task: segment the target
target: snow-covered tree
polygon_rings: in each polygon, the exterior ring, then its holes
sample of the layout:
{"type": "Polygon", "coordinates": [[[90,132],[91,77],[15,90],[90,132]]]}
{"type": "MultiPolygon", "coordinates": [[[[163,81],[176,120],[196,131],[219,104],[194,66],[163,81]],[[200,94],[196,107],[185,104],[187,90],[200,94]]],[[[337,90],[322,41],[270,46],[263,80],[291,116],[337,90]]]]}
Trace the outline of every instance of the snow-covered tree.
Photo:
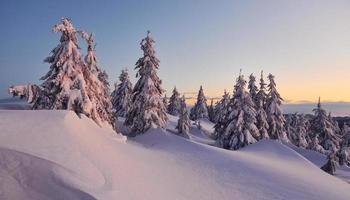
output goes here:
{"type": "Polygon", "coordinates": [[[307,136],[308,122],[304,115],[299,115],[297,120],[296,135],[297,136],[294,144],[297,146],[301,147],[306,148],[308,147],[307,136]]]}
{"type": "MultiPolygon", "coordinates": [[[[262,140],[263,139],[268,139],[269,137],[268,131],[269,127],[267,120],[267,115],[265,109],[265,105],[267,96],[266,91],[266,85],[263,78],[263,73],[261,70],[260,87],[258,91],[255,96],[256,111],[257,113],[256,118],[257,122],[256,124],[260,134],[262,140]]],[[[254,83],[255,81],[255,76],[254,78],[254,83]]],[[[252,86],[251,86],[252,88],[254,87],[252,86]]],[[[250,92],[251,94],[253,93],[251,92],[250,92]]]]}
{"type": "Polygon", "coordinates": [[[269,81],[268,90],[268,95],[266,101],[266,105],[265,110],[266,108],[267,119],[269,126],[269,130],[268,130],[270,137],[270,138],[275,139],[287,141],[288,140],[284,127],[285,119],[282,112],[281,105],[283,100],[278,92],[276,88],[276,84],[274,80],[274,76],[270,73],[268,77],[269,81]]]}
{"type": "Polygon", "coordinates": [[[240,74],[237,80],[235,87],[235,91],[233,97],[231,101],[231,110],[228,116],[226,124],[224,126],[224,132],[219,135],[218,142],[223,148],[236,150],[245,146],[256,142],[256,139],[260,138],[259,131],[256,126],[256,112],[254,107],[254,103],[251,98],[249,93],[245,89],[246,85],[246,81],[244,80],[243,75],[240,74]]]}
{"type": "Polygon", "coordinates": [[[163,103],[166,108],[168,107],[168,98],[166,94],[165,94],[163,98],[163,103]]]}
{"type": "Polygon", "coordinates": [[[345,146],[350,147],[350,128],[346,123],[343,125],[342,132],[342,144],[347,145],[345,146]]]}
{"type": "Polygon", "coordinates": [[[302,115],[296,113],[294,114],[289,114],[286,120],[286,121],[285,125],[289,141],[295,145],[299,147],[305,148],[308,147],[308,143],[306,139],[307,129],[307,119],[302,115]]]}
{"type": "Polygon", "coordinates": [[[296,139],[296,135],[297,119],[298,116],[296,112],[295,114],[287,114],[285,118],[284,128],[285,128],[288,139],[289,139],[293,144],[296,139]]]}
{"type": "Polygon", "coordinates": [[[110,90],[109,86],[110,86],[108,79],[109,77],[106,71],[104,69],[102,72],[101,70],[98,74],[98,78],[102,83],[104,88],[104,92],[107,96],[108,95],[110,94],[110,90]]]}
{"type": "Polygon", "coordinates": [[[160,61],[156,58],[155,53],[153,46],[155,42],[152,38],[149,31],[148,32],[146,38],[142,39],[140,44],[143,52],[143,56],[137,61],[135,69],[139,69],[135,77],[140,77],[135,86],[133,90],[132,101],[132,106],[130,110],[127,114],[125,124],[131,128],[134,134],[138,134],[143,133],[150,128],[164,128],[167,120],[166,109],[163,103],[162,98],[163,89],[161,87],[161,81],[157,75],[157,70],[159,67],[159,63],[160,61]]]}
{"type": "Polygon", "coordinates": [[[264,80],[263,75],[263,71],[261,71],[260,83],[258,84],[260,85],[259,90],[256,95],[256,100],[258,108],[260,105],[260,107],[265,108],[266,100],[267,100],[266,85],[267,85],[264,80]]]}
{"type": "Polygon", "coordinates": [[[191,123],[188,113],[185,101],[185,96],[183,96],[181,100],[181,106],[180,115],[179,117],[177,126],[178,132],[184,134],[188,134],[190,129],[191,123]]]}
{"type": "Polygon", "coordinates": [[[215,120],[216,116],[215,111],[214,104],[213,100],[214,101],[212,97],[210,103],[210,104],[207,109],[208,111],[208,116],[210,121],[214,123],[216,122],[215,120]]]}
{"type": "Polygon", "coordinates": [[[332,175],[334,175],[334,174],[336,170],[336,161],[334,153],[330,153],[332,154],[328,155],[328,159],[327,163],[323,166],[322,165],[321,169],[328,173],[332,175]]]}
{"type": "Polygon", "coordinates": [[[127,69],[123,69],[119,77],[120,84],[115,83],[115,88],[111,95],[113,110],[114,110],[114,114],[118,117],[125,117],[128,111],[130,110],[131,106],[132,85],[129,78],[128,71],[127,69]]]}
{"type": "Polygon", "coordinates": [[[200,86],[200,89],[198,93],[197,100],[197,101],[192,109],[191,108],[190,115],[190,119],[195,121],[201,118],[208,118],[208,112],[207,107],[206,98],[204,94],[202,86],[200,86]]]}
{"type": "Polygon", "coordinates": [[[216,123],[214,127],[215,129],[214,136],[216,140],[222,132],[223,133],[225,127],[224,126],[226,123],[227,117],[230,110],[229,107],[230,101],[230,97],[229,93],[225,92],[227,91],[225,90],[223,95],[220,101],[216,104],[215,109],[215,119],[216,123]]]}
{"type": "MultiPolygon", "coordinates": [[[[88,46],[87,49],[87,54],[84,59],[85,63],[85,67],[83,69],[83,73],[86,84],[87,89],[87,93],[86,93],[90,100],[93,104],[99,118],[104,119],[101,121],[107,121],[113,125],[114,121],[112,114],[112,106],[108,88],[109,84],[104,82],[99,79],[99,75],[102,73],[98,65],[98,61],[94,47],[94,43],[93,34],[88,34],[82,31],[80,33],[82,37],[86,42],[88,46]]],[[[107,75],[105,75],[108,79],[108,75],[103,71],[107,75]]],[[[97,117],[92,117],[95,118],[97,117]]]]}
{"type": "Polygon", "coordinates": [[[33,104],[33,109],[62,109],[73,110],[77,113],[82,113],[91,118],[99,124],[104,121],[112,124],[112,119],[109,113],[109,108],[105,106],[109,103],[104,101],[103,92],[100,91],[100,83],[88,66],[88,64],[85,64],[82,59],[78,49],[77,38],[77,31],[73,26],[71,20],[63,18],[60,23],[55,25],[53,29],[54,32],[59,32],[62,34],[58,46],[51,51],[52,55],[46,58],[44,61],[50,64],[50,71],[40,79],[44,81],[41,85],[41,96],[37,98],[33,104]],[[99,95],[103,96],[102,98],[98,98],[99,95]]]}
{"type": "Polygon", "coordinates": [[[178,116],[180,114],[181,106],[181,102],[180,95],[175,86],[172,92],[172,95],[169,100],[169,103],[167,108],[167,112],[172,115],[178,116]]]}
{"type": "Polygon", "coordinates": [[[248,88],[250,94],[253,101],[257,106],[258,103],[257,94],[259,90],[258,89],[256,85],[256,79],[254,75],[252,73],[249,77],[248,88]]]}
{"type": "Polygon", "coordinates": [[[346,145],[348,144],[343,143],[342,146],[337,153],[337,155],[339,159],[339,164],[342,165],[349,165],[350,167],[350,148],[346,145]]]}
{"type": "Polygon", "coordinates": [[[327,115],[326,111],[321,107],[320,97],[317,106],[313,111],[314,112],[314,116],[310,123],[311,123],[311,125],[310,129],[312,133],[312,137],[316,137],[317,136],[320,142],[320,145],[326,150],[331,150],[334,148],[339,148],[339,143],[340,139],[336,134],[336,128],[335,128],[327,115]]]}
{"type": "Polygon", "coordinates": [[[323,154],[327,153],[326,152],[326,151],[319,143],[319,141],[318,136],[316,136],[312,138],[311,143],[309,143],[308,148],[309,149],[319,152],[323,154]]]}

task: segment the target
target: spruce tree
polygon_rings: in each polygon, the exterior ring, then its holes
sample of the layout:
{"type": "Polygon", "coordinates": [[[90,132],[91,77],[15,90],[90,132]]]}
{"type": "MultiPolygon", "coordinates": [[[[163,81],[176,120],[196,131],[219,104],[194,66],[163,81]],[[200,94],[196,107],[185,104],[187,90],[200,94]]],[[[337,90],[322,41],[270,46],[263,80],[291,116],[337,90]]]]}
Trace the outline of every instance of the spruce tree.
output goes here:
{"type": "Polygon", "coordinates": [[[183,96],[181,100],[181,106],[180,115],[178,121],[177,128],[179,133],[188,135],[186,134],[190,133],[189,132],[191,124],[186,106],[185,100],[185,96],[183,96]]]}
{"type": "Polygon", "coordinates": [[[208,111],[208,116],[210,121],[214,123],[216,122],[215,119],[216,118],[215,115],[215,111],[214,107],[213,103],[214,105],[213,101],[214,101],[212,97],[210,103],[210,104],[207,109],[208,111]]]}
{"type": "Polygon", "coordinates": [[[128,71],[129,70],[126,69],[122,70],[120,75],[119,78],[120,83],[119,84],[115,83],[115,88],[111,95],[112,102],[114,113],[116,117],[125,117],[128,111],[130,110],[131,106],[132,85],[129,78],[128,71]]]}
{"type": "Polygon", "coordinates": [[[229,93],[225,92],[227,91],[225,89],[224,94],[221,99],[217,104],[215,107],[215,119],[216,123],[214,126],[215,131],[214,134],[214,138],[217,139],[222,134],[224,130],[224,126],[226,123],[227,117],[230,110],[229,107],[230,101],[230,97],[229,93]]]}
{"type": "Polygon", "coordinates": [[[162,98],[163,89],[161,87],[161,81],[157,75],[157,70],[159,67],[159,63],[160,61],[156,58],[155,53],[153,46],[155,42],[152,38],[149,31],[148,32],[146,38],[142,39],[140,45],[143,52],[143,56],[137,61],[135,69],[139,69],[135,77],[140,77],[134,87],[132,97],[132,106],[126,117],[125,124],[131,128],[133,134],[138,134],[143,133],[150,128],[164,128],[167,120],[166,109],[163,103],[162,98]]]}
{"type": "Polygon", "coordinates": [[[33,105],[33,109],[57,109],[72,110],[79,114],[81,113],[91,118],[99,124],[104,121],[113,124],[112,119],[109,113],[108,107],[105,107],[108,103],[100,89],[100,83],[92,71],[89,67],[89,63],[84,63],[78,50],[77,37],[77,32],[69,18],[62,18],[60,23],[56,24],[53,28],[53,31],[61,33],[60,42],[57,47],[52,50],[51,55],[43,61],[50,64],[50,70],[40,79],[44,81],[41,85],[41,97],[34,99],[36,99],[33,105]],[[97,97],[101,93],[101,98],[97,97]]]}
{"type": "Polygon", "coordinates": [[[203,118],[208,118],[208,112],[207,107],[206,98],[204,94],[202,86],[200,86],[200,89],[198,93],[197,100],[197,101],[192,109],[191,108],[190,115],[190,119],[194,121],[203,118]]]}
{"type": "Polygon", "coordinates": [[[104,69],[102,72],[101,70],[98,74],[98,78],[102,83],[104,88],[104,92],[106,95],[110,95],[110,91],[109,87],[110,85],[108,79],[109,77],[106,71],[104,69]]]}
{"type": "Polygon", "coordinates": [[[245,89],[246,85],[246,81],[244,80],[243,75],[240,74],[237,80],[235,87],[235,91],[233,97],[231,101],[231,110],[229,114],[225,125],[224,126],[224,131],[218,139],[218,142],[223,148],[236,150],[245,146],[256,142],[256,139],[260,138],[259,131],[255,125],[256,123],[256,113],[253,102],[251,98],[249,93],[245,89]]]}
{"type": "Polygon", "coordinates": [[[285,120],[284,126],[285,128],[288,139],[294,144],[295,139],[296,141],[296,138],[297,116],[298,118],[297,113],[293,114],[290,114],[286,115],[285,120]]]}
{"type": "Polygon", "coordinates": [[[163,98],[163,103],[166,108],[168,107],[168,99],[166,93],[163,98]]]}
{"type": "Polygon", "coordinates": [[[258,89],[256,85],[256,79],[254,75],[252,74],[249,76],[248,89],[252,99],[256,106],[258,103],[257,95],[258,89]]]}
{"type": "Polygon", "coordinates": [[[324,148],[319,144],[319,140],[317,135],[315,136],[311,139],[311,143],[309,143],[308,148],[309,149],[316,151],[320,153],[325,154],[326,152],[324,148]]]}
{"type": "Polygon", "coordinates": [[[172,115],[177,116],[180,114],[181,106],[181,102],[180,95],[175,86],[172,92],[172,95],[169,100],[169,103],[167,108],[167,112],[172,115]]]}
{"type": "Polygon", "coordinates": [[[342,144],[344,144],[348,147],[350,147],[350,128],[345,122],[342,129],[342,144]]]}
{"type": "Polygon", "coordinates": [[[268,139],[269,137],[268,131],[269,127],[267,120],[267,115],[265,109],[265,105],[267,96],[266,91],[266,85],[263,78],[263,71],[261,71],[260,86],[260,87],[256,95],[255,96],[256,111],[257,113],[256,118],[257,122],[256,124],[260,134],[262,140],[263,139],[268,139]]]}
{"type": "Polygon", "coordinates": [[[308,130],[307,124],[308,122],[304,115],[300,115],[297,117],[296,130],[296,137],[294,141],[294,144],[299,147],[306,148],[307,148],[308,144],[307,139],[307,128],[308,130]]]}
{"type": "Polygon", "coordinates": [[[334,175],[334,174],[336,170],[336,161],[334,153],[332,153],[328,155],[328,159],[327,163],[323,166],[322,165],[321,169],[328,173],[332,175],[334,175]]]}
{"type": "Polygon", "coordinates": [[[313,118],[311,121],[311,126],[310,128],[312,133],[312,137],[318,137],[321,146],[326,150],[331,150],[334,148],[339,148],[339,143],[340,139],[336,134],[336,129],[330,120],[331,120],[324,109],[323,109],[321,105],[320,98],[319,98],[317,106],[318,107],[313,110],[314,114],[313,118]]]}
{"type": "Polygon", "coordinates": [[[278,92],[276,88],[276,84],[274,80],[274,76],[271,74],[269,74],[268,79],[269,79],[268,90],[268,95],[266,101],[266,108],[267,120],[269,125],[269,129],[268,131],[271,139],[276,139],[285,141],[289,141],[288,140],[284,126],[285,120],[285,119],[282,112],[281,105],[283,100],[278,92]]]}
{"type": "Polygon", "coordinates": [[[96,52],[94,48],[94,40],[92,34],[88,34],[82,31],[80,32],[82,37],[86,42],[88,46],[87,50],[87,54],[84,59],[85,63],[85,67],[83,68],[83,72],[84,78],[86,82],[86,86],[88,89],[86,94],[94,105],[96,112],[98,116],[92,116],[93,119],[98,118],[104,119],[101,121],[107,121],[113,125],[114,121],[112,114],[112,106],[110,97],[108,92],[107,92],[105,83],[98,79],[98,76],[101,71],[98,65],[98,60],[96,56],[96,52]]]}

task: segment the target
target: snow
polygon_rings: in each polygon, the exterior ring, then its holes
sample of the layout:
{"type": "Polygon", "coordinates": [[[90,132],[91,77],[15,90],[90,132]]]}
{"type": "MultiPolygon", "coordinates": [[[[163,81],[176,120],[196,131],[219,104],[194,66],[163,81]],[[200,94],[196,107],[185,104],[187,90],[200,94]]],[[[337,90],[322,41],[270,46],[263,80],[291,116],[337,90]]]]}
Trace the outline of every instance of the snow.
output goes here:
{"type": "MultiPolygon", "coordinates": [[[[296,151],[285,145],[276,141],[264,140],[248,146],[238,151],[229,151],[180,137],[162,129],[150,129],[146,133],[133,138],[126,138],[107,127],[100,127],[90,119],[81,114],[81,119],[73,111],[17,110],[0,110],[0,199],[108,199],[199,199],[203,200],[210,199],[341,199],[346,200],[350,198],[350,185],[336,177],[328,175],[296,151]]],[[[169,116],[167,128],[173,131],[178,118],[169,116]]],[[[210,124],[202,121],[203,130],[210,128],[210,124]]]]}

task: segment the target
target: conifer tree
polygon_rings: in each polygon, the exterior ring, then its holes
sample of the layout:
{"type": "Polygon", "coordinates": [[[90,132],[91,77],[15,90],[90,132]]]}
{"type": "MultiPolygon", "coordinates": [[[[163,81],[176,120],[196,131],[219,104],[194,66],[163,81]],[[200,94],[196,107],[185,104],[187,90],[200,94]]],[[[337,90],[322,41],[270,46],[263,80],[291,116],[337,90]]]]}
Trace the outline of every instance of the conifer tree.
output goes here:
{"type": "Polygon", "coordinates": [[[252,74],[249,76],[248,89],[252,99],[256,106],[258,104],[257,93],[258,93],[258,89],[256,85],[256,79],[254,75],[252,74]]]}
{"type": "Polygon", "coordinates": [[[326,152],[324,148],[319,144],[319,140],[317,134],[316,136],[312,138],[311,143],[309,143],[308,148],[309,149],[319,152],[323,154],[327,153],[326,152]]]}
{"type": "Polygon", "coordinates": [[[346,144],[346,147],[350,147],[350,128],[346,123],[343,125],[342,132],[342,142],[345,146],[346,144]]]}
{"type": "Polygon", "coordinates": [[[181,106],[181,102],[180,95],[175,86],[172,92],[172,95],[169,100],[169,104],[167,108],[167,112],[172,115],[177,116],[180,114],[181,106]]]}
{"type": "Polygon", "coordinates": [[[349,165],[350,167],[350,149],[346,143],[347,142],[343,142],[341,146],[341,147],[337,153],[337,155],[339,159],[339,164],[342,165],[349,165]]]}
{"type": "Polygon", "coordinates": [[[269,81],[268,90],[268,94],[266,102],[266,108],[267,120],[269,125],[269,129],[268,131],[271,139],[276,139],[285,141],[289,141],[288,140],[284,126],[285,120],[285,119],[282,112],[281,105],[283,100],[278,92],[276,88],[276,84],[274,80],[274,76],[270,73],[268,77],[269,81]]]}
{"type": "Polygon", "coordinates": [[[129,78],[128,71],[127,69],[123,69],[119,77],[120,84],[115,83],[115,88],[111,95],[112,102],[114,113],[117,117],[125,117],[128,111],[130,110],[131,106],[132,85],[129,78]]]}
{"type": "Polygon", "coordinates": [[[33,104],[33,109],[63,109],[72,110],[79,114],[81,113],[93,119],[97,123],[99,124],[104,121],[113,124],[112,119],[109,113],[109,108],[105,107],[108,103],[100,89],[100,84],[93,72],[89,67],[90,63],[84,63],[78,50],[77,37],[77,31],[73,26],[71,20],[67,18],[62,18],[61,22],[55,25],[53,29],[54,32],[59,32],[62,34],[58,46],[52,50],[52,54],[43,61],[50,64],[50,70],[40,79],[44,81],[41,85],[41,97],[37,98],[33,104]],[[101,93],[101,97],[96,97],[101,93]]]}
{"type": "Polygon", "coordinates": [[[255,96],[256,111],[257,113],[256,118],[257,122],[256,124],[260,134],[262,140],[263,139],[268,139],[269,137],[268,132],[269,126],[267,120],[267,115],[265,109],[265,105],[267,96],[266,91],[266,85],[263,78],[263,71],[261,71],[260,86],[260,87],[256,95],[255,96]]]}
{"type": "Polygon", "coordinates": [[[213,98],[211,98],[210,104],[207,109],[208,111],[208,116],[210,121],[214,123],[216,122],[215,119],[216,118],[215,115],[214,104],[213,106],[214,102],[213,104],[213,98]]]}
{"type": "Polygon", "coordinates": [[[83,72],[84,78],[86,82],[87,91],[87,95],[94,105],[94,109],[96,110],[98,117],[91,117],[94,118],[99,118],[104,119],[101,121],[107,121],[113,125],[114,121],[112,114],[112,107],[111,100],[109,94],[106,89],[106,84],[99,79],[98,76],[101,71],[98,65],[98,61],[94,47],[94,40],[92,34],[88,34],[82,31],[80,33],[82,37],[86,42],[88,46],[87,50],[87,54],[84,59],[85,63],[85,67],[83,68],[83,72]]]}
{"type": "Polygon", "coordinates": [[[110,93],[109,85],[110,86],[108,79],[109,77],[106,71],[104,69],[102,72],[101,70],[98,74],[98,79],[102,82],[104,89],[104,93],[107,95],[111,94],[110,93]]]}
{"type": "Polygon", "coordinates": [[[163,98],[163,103],[166,108],[168,107],[168,99],[166,93],[163,98]]]}
{"type": "Polygon", "coordinates": [[[246,81],[244,80],[243,75],[240,74],[238,78],[235,87],[235,91],[231,103],[231,110],[229,114],[225,125],[224,126],[224,131],[218,139],[218,142],[223,148],[236,150],[245,146],[256,142],[256,138],[260,138],[259,131],[255,125],[256,123],[256,113],[253,102],[251,98],[249,93],[245,89],[246,85],[246,81]]]}
{"type": "Polygon", "coordinates": [[[304,115],[299,115],[297,119],[296,130],[296,136],[295,145],[299,147],[306,148],[307,148],[308,144],[306,137],[307,137],[307,120],[304,115]]]}
{"type": "Polygon", "coordinates": [[[181,100],[181,106],[180,115],[178,121],[177,128],[179,133],[186,134],[186,136],[189,132],[191,124],[186,106],[185,100],[185,96],[183,96],[181,100]]]}
{"type": "Polygon", "coordinates": [[[321,169],[328,173],[332,175],[334,175],[334,174],[336,170],[336,161],[334,153],[332,153],[328,155],[328,159],[327,163],[323,166],[322,165],[321,169]]]}
{"type": "Polygon", "coordinates": [[[197,101],[193,108],[191,109],[190,114],[190,119],[195,121],[196,120],[203,118],[208,118],[208,112],[207,107],[206,98],[204,94],[202,86],[200,86],[200,89],[198,93],[197,100],[197,101]]]}
{"type": "Polygon", "coordinates": [[[216,123],[214,127],[215,131],[214,134],[214,138],[217,139],[218,139],[221,134],[222,134],[224,130],[224,126],[226,123],[227,117],[230,110],[229,107],[230,102],[230,98],[229,93],[225,92],[227,91],[225,89],[224,94],[221,99],[217,104],[215,107],[215,114],[216,120],[215,118],[216,123]]]}
{"type": "Polygon", "coordinates": [[[139,69],[135,77],[140,77],[135,85],[133,90],[132,101],[132,106],[130,110],[127,114],[125,124],[130,127],[131,127],[133,134],[138,134],[143,133],[150,128],[164,128],[167,120],[166,109],[163,103],[162,98],[163,89],[161,87],[161,81],[157,75],[157,70],[159,67],[159,63],[160,61],[156,58],[155,53],[153,46],[155,42],[152,38],[149,31],[148,32],[146,38],[143,39],[140,44],[143,52],[143,56],[137,61],[135,69],[139,69]]]}
{"type": "Polygon", "coordinates": [[[314,116],[311,122],[311,126],[310,128],[312,133],[312,137],[318,137],[320,144],[325,150],[331,150],[334,148],[339,148],[339,143],[340,139],[336,134],[336,128],[335,128],[330,120],[330,118],[322,107],[321,105],[320,98],[319,99],[317,106],[318,107],[313,110],[314,114],[314,116]]]}

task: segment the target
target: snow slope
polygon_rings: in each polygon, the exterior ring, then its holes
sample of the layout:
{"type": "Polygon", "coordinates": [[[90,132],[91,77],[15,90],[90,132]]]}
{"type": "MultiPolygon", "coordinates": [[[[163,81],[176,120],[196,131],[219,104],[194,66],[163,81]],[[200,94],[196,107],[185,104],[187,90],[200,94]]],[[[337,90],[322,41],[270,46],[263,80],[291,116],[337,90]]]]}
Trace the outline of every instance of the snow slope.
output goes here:
{"type": "MultiPolygon", "coordinates": [[[[107,128],[100,128],[91,120],[83,116],[79,119],[73,112],[61,111],[28,111],[0,110],[0,199],[134,199],[237,199],[350,199],[350,185],[339,179],[326,174],[295,151],[277,141],[263,141],[247,147],[240,151],[228,151],[183,138],[162,130],[153,129],[142,135],[127,140],[122,136],[107,128]]],[[[175,124],[174,118],[170,120],[169,124],[175,124]]]]}

